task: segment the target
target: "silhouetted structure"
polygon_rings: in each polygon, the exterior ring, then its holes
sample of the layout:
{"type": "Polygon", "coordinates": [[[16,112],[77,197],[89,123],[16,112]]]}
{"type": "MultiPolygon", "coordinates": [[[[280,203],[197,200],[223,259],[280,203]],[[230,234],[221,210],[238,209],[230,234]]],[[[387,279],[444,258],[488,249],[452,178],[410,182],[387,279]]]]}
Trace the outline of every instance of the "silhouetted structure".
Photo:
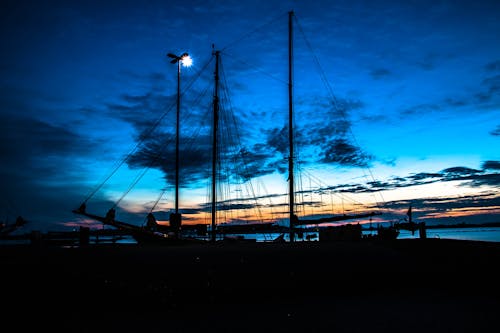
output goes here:
{"type": "Polygon", "coordinates": [[[362,229],[360,223],[356,224],[348,224],[337,226],[324,228],[320,229],[319,234],[319,242],[338,241],[358,241],[362,239],[362,229]]]}
{"type": "Polygon", "coordinates": [[[419,232],[419,237],[425,239],[426,237],[426,227],[425,222],[415,223],[413,220],[413,216],[412,205],[410,205],[407,212],[408,219],[406,220],[409,222],[396,223],[394,224],[394,228],[398,230],[406,230],[411,231],[412,235],[414,235],[414,233],[417,229],[419,232]]]}
{"type": "Polygon", "coordinates": [[[4,236],[8,236],[9,234],[25,225],[27,222],[22,216],[18,216],[13,224],[1,223],[0,226],[0,237],[4,236]]]}
{"type": "MultiPolygon", "coordinates": [[[[285,228],[276,226],[264,225],[264,229],[268,231],[288,232],[290,242],[294,242],[296,238],[302,239],[303,234],[302,225],[316,225],[329,222],[351,220],[381,214],[376,212],[361,214],[334,216],[317,219],[300,219],[295,212],[295,201],[294,166],[296,157],[294,151],[293,78],[293,26],[294,12],[289,10],[288,15],[288,141],[289,149],[287,158],[288,162],[288,218],[289,226],[285,228]]],[[[110,209],[104,218],[86,212],[85,201],[75,213],[96,219],[106,224],[130,231],[138,241],[147,242],[151,240],[158,241],[175,238],[183,238],[182,227],[182,216],[178,209],[179,173],[179,133],[180,111],[180,65],[182,60],[189,55],[185,53],[179,56],[170,53],[166,55],[171,58],[171,64],[177,64],[177,97],[175,166],[175,211],[170,214],[168,228],[162,227],[155,222],[152,212],[148,215],[146,228],[140,228],[127,223],[115,221],[115,213],[114,208],[110,209]]],[[[218,178],[217,171],[218,146],[219,96],[219,77],[220,51],[212,50],[212,54],[215,58],[213,112],[212,137],[212,149],[211,218],[210,241],[215,242],[218,235],[228,236],[229,230],[235,232],[239,229],[244,229],[247,234],[252,231],[253,226],[242,227],[238,225],[232,226],[216,226],[217,212],[217,186],[216,182],[218,178]]],[[[348,231],[348,235],[339,236],[334,233],[326,238],[361,238],[361,233],[355,236],[353,231],[348,231]]],[[[255,233],[263,230],[254,228],[255,233]]]]}
{"type": "Polygon", "coordinates": [[[81,226],[79,230],[79,245],[82,246],[88,246],[90,242],[90,228],[88,227],[81,226]]]}

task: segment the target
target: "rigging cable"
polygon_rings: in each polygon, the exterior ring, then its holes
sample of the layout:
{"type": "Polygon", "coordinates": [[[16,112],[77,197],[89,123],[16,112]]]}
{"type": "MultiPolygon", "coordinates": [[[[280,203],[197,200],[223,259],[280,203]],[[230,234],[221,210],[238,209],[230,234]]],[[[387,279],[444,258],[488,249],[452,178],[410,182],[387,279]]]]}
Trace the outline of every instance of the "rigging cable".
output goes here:
{"type": "MultiPolygon", "coordinates": [[[[310,43],[306,37],[304,32],[295,14],[294,16],[297,24],[306,44],[309,49],[311,53],[315,63],[319,70],[321,79],[325,85],[332,99],[335,109],[340,112],[341,115],[344,119],[344,121],[348,121],[344,109],[340,107],[338,101],[328,80],[327,80],[325,72],[322,68],[317,56],[314,52],[310,43]]],[[[349,131],[357,147],[359,147],[359,144],[353,132],[351,127],[349,125],[349,131]]],[[[374,182],[376,181],[370,168],[366,167],[367,168],[371,178],[374,182]]],[[[383,202],[385,201],[381,192],[379,194],[383,202]]],[[[376,201],[377,208],[379,203],[376,201]]]]}
{"type": "Polygon", "coordinates": [[[349,201],[354,204],[361,205],[363,205],[363,203],[347,196],[339,192],[334,192],[330,185],[326,184],[322,180],[308,172],[309,171],[302,171],[305,172],[320,188],[323,187],[323,190],[327,190],[332,194],[340,198],[340,199],[349,201]]]}
{"type": "MultiPolygon", "coordinates": [[[[167,190],[167,187],[165,187],[160,194],[158,198],[154,203],[150,210],[150,213],[152,213],[167,190]]],[[[197,104],[206,93],[207,91],[207,89],[205,89],[199,96],[195,102],[195,106],[197,104]]],[[[196,136],[192,134],[191,137],[194,142],[194,137],[198,136],[196,134],[196,136]]],[[[188,143],[188,147],[189,146],[193,143],[188,143]]]]}
{"type": "MultiPolygon", "coordinates": [[[[118,170],[138,149],[149,136],[154,132],[161,122],[169,113],[175,105],[174,102],[161,117],[149,128],[143,131],[139,136],[139,140],[131,151],[122,159],[108,176],[93,190],[88,194],[84,201],[84,204],[95,195],[102,187],[118,170]]],[[[184,91],[188,90],[194,83],[198,79],[201,74],[211,62],[213,57],[211,57],[202,67],[188,84],[181,94],[181,97],[184,93],[184,91]]]]}
{"type": "MultiPolygon", "coordinates": [[[[154,157],[143,171],[141,174],[139,174],[129,187],[115,203],[113,207],[114,209],[135,186],[146,173],[160,158],[163,154],[167,147],[171,144],[174,139],[171,137],[167,144],[162,146],[162,148],[156,153],[154,157]]],[[[206,93],[207,88],[199,93],[197,99],[196,97],[195,102],[199,102],[206,93]]],[[[158,199],[154,204],[151,210],[154,209],[165,192],[167,188],[164,188],[161,194],[158,199]]],[[[191,140],[191,146],[194,139],[191,140]]],[[[188,118],[192,115],[188,114],[188,118]]]]}
{"type": "Polygon", "coordinates": [[[222,53],[230,57],[230,59],[238,62],[254,69],[258,72],[284,84],[288,84],[289,83],[285,80],[281,79],[265,71],[261,68],[242,59],[234,55],[227,52],[222,53]]]}
{"type": "Polygon", "coordinates": [[[221,51],[225,51],[227,49],[247,38],[251,35],[269,25],[270,25],[275,22],[284,17],[284,14],[281,14],[267,22],[263,24],[248,32],[231,42],[221,49],[221,51]]]}
{"type": "MultiPolygon", "coordinates": [[[[221,112],[222,114],[221,120],[224,121],[228,126],[230,122],[235,129],[235,130],[230,132],[230,136],[228,140],[232,142],[232,146],[237,147],[242,147],[242,141],[239,135],[240,131],[238,127],[238,123],[232,110],[234,109],[231,102],[230,97],[229,99],[230,94],[224,69],[223,65],[221,60],[220,66],[221,72],[221,77],[223,82],[222,89],[223,100],[228,104],[228,112],[221,112]]],[[[255,190],[251,181],[248,182],[248,179],[244,179],[247,184],[247,191],[254,200],[258,215],[262,219],[262,213],[256,200],[255,190]]],[[[239,157],[244,161],[244,157],[241,153],[242,149],[239,149],[237,153],[235,149],[232,154],[233,158],[239,157]]],[[[245,160],[243,164],[244,173],[238,173],[241,174],[248,174],[248,170],[246,166],[245,160]]],[[[233,128],[230,126],[224,127],[230,130],[233,128]]],[[[222,111],[227,110],[223,106],[222,111]]],[[[234,164],[238,166],[240,164],[236,163],[234,164]]]]}

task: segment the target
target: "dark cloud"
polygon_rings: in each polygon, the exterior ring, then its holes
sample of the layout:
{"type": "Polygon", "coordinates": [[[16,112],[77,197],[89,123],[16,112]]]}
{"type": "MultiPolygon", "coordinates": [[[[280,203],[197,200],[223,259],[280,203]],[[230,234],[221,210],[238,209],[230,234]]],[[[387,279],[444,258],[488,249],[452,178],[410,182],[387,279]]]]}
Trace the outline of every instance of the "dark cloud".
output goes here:
{"type": "MultiPolygon", "coordinates": [[[[138,150],[127,159],[127,164],[132,168],[144,168],[148,169],[152,168],[157,169],[162,171],[168,184],[175,184],[175,136],[171,133],[158,133],[154,136],[149,138],[140,145],[138,150]]],[[[179,148],[179,166],[182,171],[179,175],[180,186],[185,187],[199,186],[198,182],[208,177],[211,164],[211,138],[208,136],[201,135],[193,139],[192,145],[181,144],[179,148]]]]}
{"type": "Polygon", "coordinates": [[[112,104],[108,105],[108,112],[111,117],[120,119],[132,125],[136,132],[139,139],[146,137],[153,134],[159,124],[158,120],[161,110],[167,112],[175,110],[175,96],[166,97],[168,96],[146,94],[148,95],[139,96],[123,95],[122,98],[125,103],[123,104],[112,104]]]}
{"type": "Polygon", "coordinates": [[[416,63],[419,67],[425,70],[429,71],[434,69],[439,61],[440,60],[444,58],[448,58],[449,57],[442,56],[435,53],[427,53],[421,60],[416,63]]]}
{"type": "Polygon", "coordinates": [[[469,102],[463,99],[451,98],[446,98],[443,103],[446,105],[456,108],[457,107],[462,107],[468,105],[469,102]]]}
{"type": "Polygon", "coordinates": [[[472,175],[482,172],[479,170],[473,169],[465,167],[453,167],[442,170],[441,173],[444,174],[449,177],[456,177],[472,175]]]}
{"type": "Polygon", "coordinates": [[[371,124],[381,123],[388,122],[389,118],[387,115],[377,114],[364,114],[366,115],[362,115],[359,119],[359,121],[365,122],[371,124]]]}
{"type": "Polygon", "coordinates": [[[84,177],[85,171],[80,162],[84,159],[92,156],[92,148],[96,143],[73,132],[69,128],[53,125],[39,120],[17,117],[8,117],[2,115],[0,121],[0,153],[3,161],[0,165],[0,177],[2,184],[0,191],[0,200],[3,206],[6,202],[13,207],[16,215],[21,215],[29,221],[34,222],[27,227],[44,229],[47,222],[52,227],[57,228],[57,224],[72,218],[71,210],[83,199],[81,190],[87,188],[84,177]]]}
{"type": "MultiPolygon", "coordinates": [[[[225,179],[231,178],[246,181],[259,176],[276,172],[283,173],[287,172],[288,136],[288,128],[286,126],[263,131],[266,135],[266,142],[237,150],[232,150],[227,144],[223,150],[223,156],[229,163],[231,171],[221,177],[225,179]]],[[[302,144],[319,143],[325,153],[322,163],[335,163],[345,166],[367,166],[370,157],[344,139],[334,137],[340,135],[345,135],[350,124],[342,121],[340,130],[338,123],[333,130],[325,125],[319,131],[310,134],[307,140],[301,135],[301,131],[297,131],[297,140],[302,144]]],[[[144,141],[138,152],[132,155],[128,162],[131,167],[140,168],[156,168],[162,170],[168,183],[173,184],[174,168],[173,133],[162,133],[144,141]],[[166,143],[170,143],[170,147],[165,149],[166,143]]],[[[185,181],[192,183],[207,178],[211,159],[211,141],[209,135],[193,139],[192,146],[200,148],[197,152],[190,152],[181,147],[181,164],[182,174],[181,186],[190,186],[185,181]]],[[[236,208],[241,206],[232,204],[228,206],[236,208]]],[[[248,204],[248,208],[254,204],[248,204]]]]}
{"type": "MultiPolygon", "coordinates": [[[[310,147],[315,147],[324,150],[326,143],[336,137],[344,138],[349,135],[351,127],[351,122],[349,119],[349,112],[355,109],[362,108],[364,103],[358,100],[348,99],[337,99],[335,103],[324,102],[324,100],[318,101],[314,101],[313,106],[308,112],[306,116],[306,121],[302,124],[295,124],[294,139],[298,146],[305,148],[310,147]]],[[[288,147],[288,140],[285,145],[288,147]]]]}
{"type": "MultiPolygon", "coordinates": [[[[442,181],[464,181],[463,186],[467,186],[478,187],[484,185],[496,187],[500,186],[500,174],[496,173],[489,173],[485,170],[479,170],[463,167],[453,167],[441,171],[442,175],[442,181]]],[[[487,166],[494,166],[499,162],[493,161],[488,161],[483,164],[483,169],[485,165],[487,166]]]]}
{"type": "Polygon", "coordinates": [[[466,184],[463,185],[465,186],[478,187],[485,185],[487,186],[500,187],[500,173],[492,173],[488,174],[482,174],[471,177],[471,181],[466,184]]]}
{"type": "MultiPolygon", "coordinates": [[[[131,73],[125,75],[136,77],[144,86],[143,93],[135,95],[129,94],[122,94],[117,102],[108,105],[108,113],[131,125],[135,130],[136,149],[130,152],[126,162],[132,169],[156,169],[162,171],[167,184],[175,184],[175,142],[177,94],[165,95],[163,87],[159,89],[166,77],[162,74],[157,72],[142,76],[131,73]]],[[[208,178],[212,157],[211,120],[209,116],[212,112],[210,88],[213,84],[203,76],[197,75],[201,73],[186,75],[184,87],[190,87],[190,94],[185,94],[181,90],[180,129],[179,164],[182,171],[179,176],[180,186],[185,187],[200,186],[199,181],[208,178]]],[[[230,151],[235,142],[224,142],[219,145],[225,148],[219,152],[226,157],[235,153],[230,151]]],[[[225,122],[228,118],[221,113],[225,110],[221,108],[220,123],[225,122]]]]}
{"type": "Polygon", "coordinates": [[[313,146],[318,146],[325,142],[325,140],[329,140],[333,137],[340,137],[345,138],[348,134],[350,130],[351,126],[351,122],[343,119],[339,119],[338,121],[326,121],[313,127],[300,127],[298,131],[300,133],[305,133],[304,137],[299,140],[299,144],[307,144],[313,146]]]}
{"type": "MultiPolygon", "coordinates": [[[[405,117],[410,116],[422,116],[429,113],[436,112],[441,112],[444,116],[452,108],[454,111],[460,108],[465,111],[470,110],[465,106],[472,106],[476,108],[489,109],[500,104],[500,74],[492,75],[497,72],[494,69],[497,63],[492,63],[487,66],[491,71],[490,76],[484,78],[475,85],[477,86],[468,93],[460,92],[455,96],[451,96],[445,97],[432,103],[423,103],[409,106],[401,111],[401,116],[405,117]]],[[[494,130],[491,134],[495,136],[496,130],[494,130]]]]}
{"type": "MultiPolygon", "coordinates": [[[[254,209],[260,206],[259,204],[255,203],[254,204],[250,203],[245,203],[229,201],[221,201],[223,202],[218,202],[217,206],[217,210],[219,211],[240,210],[250,209],[254,209]]],[[[207,213],[211,211],[211,204],[204,204],[201,211],[206,212],[208,212],[207,213]]]]}
{"type": "Polygon", "coordinates": [[[426,174],[429,176],[425,178],[425,174],[419,174],[423,177],[419,177],[418,181],[428,183],[428,182],[445,181],[464,181],[463,186],[471,186],[475,187],[483,185],[493,186],[496,187],[500,185],[499,180],[500,174],[494,173],[488,173],[484,166],[496,165],[497,161],[488,161],[483,163],[483,171],[465,167],[454,167],[445,169],[436,174],[426,174]]]}
{"type": "Polygon", "coordinates": [[[483,161],[482,168],[484,170],[489,170],[487,169],[494,170],[500,170],[500,162],[498,161],[485,161],[484,163],[483,161]]]}
{"type": "MultiPolygon", "coordinates": [[[[351,111],[363,108],[365,106],[364,102],[358,99],[336,98],[333,103],[329,103],[327,98],[312,101],[312,109],[307,113],[307,124],[297,126],[295,137],[295,141],[299,146],[305,150],[311,147],[315,154],[307,157],[312,161],[329,164],[338,164],[345,167],[364,167],[369,165],[369,163],[374,157],[364,152],[350,141],[352,124],[349,118],[351,111]]],[[[282,143],[288,145],[288,141],[282,141],[282,143]]],[[[282,140],[287,139],[282,135],[282,140]]]]}
{"type": "MultiPolygon", "coordinates": [[[[283,171],[280,163],[288,151],[287,128],[265,130],[266,142],[247,146],[239,139],[240,134],[234,132],[238,126],[239,119],[231,109],[227,109],[221,100],[219,119],[220,134],[218,144],[219,158],[224,168],[220,170],[219,180],[245,181],[263,175],[283,171]]],[[[162,171],[168,184],[175,184],[175,120],[172,112],[166,117],[161,116],[166,125],[156,125],[158,121],[145,122],[141,115],[147,109],[153,111],[153,106],[159,104],[153,101],[164,98],[151,92],[142,96],[122,96],[123,100],[135,103],[130,107],[126,106],[122,118],[139,130],[145,128],[143,136],[138,136],[138,148],[127,161],[131,168],[154,168],[162,171]]],[[[180,149],[181,186],[190,187],[204,185],[198,181],[208,179],[212,157],[211,118],[206,116],[212,113],[211,100],[208,108],[194,107],[190,106],[188,110],[182,110],[187,119],[181,118],[181,128],[189,128],[190,133],[181,132],[180,149]]],[[[204,97],[213,98],[209,93],[204,97]]]]}
{"type": "Polygon", "coordinates": [[[284,172],[282,163],[280,163],[283,158],[267,150],[265,145],[257,144],[250,149],[242,148],[236,155],[231,155],[231,159],[229,161],[233,175],[245,181],[268,174],[271,174],[277,171],[281,173],[284,172]]]}
{"type": "Polygon", "coordinates": [[[389,76],[393,73],[387,69],[381,68],[377,69],[375,69],[370,72],[370,74],[372,77],[372,78],[376,80],[384,78],[389,76]]]}
{"type": "Polygon", "coordinates": [[[495,187],[500,187],[500,173],[490,172],[487,170],[496,170],[500,169],[500,162],[496,161],[485,161],[482,166],[482,170],[478,170],[461,166],[448,168],[436,173],[422,172],[402,177],[393,177],[385,181],[372,181],[365,184],[342,184],[330,187],[324,190],[332,190],[340,192],[362,193],[367,192],[376,192],[384,190],[393,190],[393,189],[434,183],[438,182],[459,181],[463,181],[462,186],[469,186],[476,187],[485,185],[495,187]]]}
{"type": "Polygon", "coordinates": [[[457,217],[449,217],[445,218],[446,222],[443,222],[443,217],[439,218],[434,218],[435,214],[447,215],[450,211],[455,209],[462,210],[466,209],[477,210],[478,207],[485,211],[483,214],[477,214],[477,216],[467,216],[467,222],[477,223],[498,222],[498,219],[495,214],[488,214],[489,207],[496,207],[500,206],[500,196],[496,193],[493,192],[489,193],[484,193],[477,195],[473,195],[432,198],[424,198],[408,200],[400,200],[385,202],[383,206],[385,220],[401,220],[404,216],[401,211],[405,212],[411,204],[413,208],[413,216],[414,220],[424,221],[428,224],[432,224],[455,223],[464,222],[463,218],[457,217]]]}
{"type": "MultiPolygon", "coordinates": [[[[325,96],[317,96],[299,99],[295,104],[295,108],[301,112],[305,112],[305,116],[309,122],[315,119],[327,121],[329,123],[332,121],[347,120],[351,111],[361,109],[365,107],[365,103],[361,100],[356,98],[348,98],[325,96]]],[[[322,124],[319,121],[318,124],[322,124]]]]}
{"type": "Polygon", "coordinates": [[[358,99],[337,98],[335,102],[335,107],[339,113],[345,117],[345,113],[348,112],[359,109],[363,108],[366,104],[364,102],[358,99]]]}
{"type": "MultiPolygon", "coordinates": [[[[491,103],[495,103],[496,99],[499,94],[500,89],[499,80],[497,77],[484,79],[481,85],[476,90],[476,92],[468,96],[458,97],[447,97],[434,103],[425,103],[413,105],[400,111],[400,117],[417,116],[426,116],[430,113],[441,112],[445,117],[451,106],[455,111],[461,108],[473,105],[474,107],[489,108],[491,103]]],[[[496,133],[495,130],[491,134],[496,133]]],[[[468,110],[464,108],[463,110],[468,110]]]]}
{"type": "Polygon", "coordinates": [[[498,75],[486,78],[482,81],[482,83],[488,90],[488,92],[492,94],[497,93],[500,91],[500,74],[498,75]]]}
{"type": "Polygon", "coordinates": [[[409,187],[413,186],[433,183],[437,182],[442,181],[443,176],[441,174],[425,173],[417,173],[419,174],[410,175],[406,177],[394,177],[382,182],[383,181],[375,181],[369,182],[365,184],[348,184],[340,185],[330,188],[335,190],[339,189],[343,192],[364,193],[376,192],[384,190],[391,190],[399,188],[409,187]]]}
{"type": "Polygon", "coordinates": [[[266,146],[272,150],[273,152],[277,152],[285,156],[287,155],[289,150],[288,128],[289,127],[285,126],[280,128],[273,128],[269,130],[265,130],[266,138],[266,146]]]}
{"type": "Polygon", "coordinates": [[[434,111],[439,110],[441,109],[441,105],[436,103],[423,103],[425,104],[420,104],[412,106],[403,110],[402,113],[403,116],[420,115],[423,113],[431,112],[434,111]]]}
{"type": "Polygon", "coordinates": [[[500,71],[500,60],[496,60],[496,61],[491,62],[485,65],[485,70],[491,72],[493,72],[500,71]]]}
{"type": "MultiPolygon", "coordinates": [[[[136,131],[139,142],[164,126],[172,127],[175,122],[175,116],[177,95],[175,90],[170,94],[166,94],[166,90],[164,86],[167,81],[165,75],[161,73],[150,73],[146,75],[141,75],[130,72],[126,72],[121,74],[125,79],[137,81],[142,88],[140,94],[122,93],[118,100],[112,103],[107,103],[107,112],[110,117],[123,120],[131,125],[136,131]]],[[[186,105],[192,105],[195,98],[200,98],[200,95],[207,95],[207,91],[201,91],[197,88],[193,88],[192,92],[186,96],[181,96],[181,106],[186,105]]],[[[184,126],[190,126],[192,117],[185,114],[199,113],[199,105],[196,105],[188,110],[182,108],[182,121],[184,126]]],[[[187,76],[186,80],[192,79],[187,76]]]]}
{"type": "Polygon", "coordinates": [[[80,137],[66,128],[50,124],[36,119],[16,117],[2,117],[0,134],[3,138],[0,142],[0,151],[4,157],[19,164],[25,164],[35,158],[42,155],[49,156],[56,154],[64,156],[65,152],[75,149],[84,149],[88,153],[88,149],[82,144],[78,144],[80,137]]]}
{"type": "Polygon", "coordinates": [[[367,185],[374,189],[381,188],[387,188],[390,184],[388,182],[378,181],[371,181],[367,183],[367,185]]]}
{"type": "Polygon", "coordinates": [[[498,126],[490,132],[491,135],[496,136],[500,136],[500,125],[496,125],[498,126]]]}
{"type": "MultiPolygon", "coordinates": [[[[423,172],[415,174],[414,174],[407,177],[408,179],[416,181],[420,181],[424,180],[440,178],[442,177],[442,175],[438,173],[432,173],[423,172]]],[[[404,180],[404,178],[393,178],[398,181],[402,179],[404,180]]]]}
{"type": "Polygon", "coordinates": [[[151,87],[155,90],[165,90],[167,85],[168,79],[164,73],[158,72],[153,72],[145,74],[141,74],[128,70],[123,70],[119,73],[121,74],[121,79],[141,84],[141,85],[145,85],[149,88],[151,87]]]}
{"type": "Polygon", "coordinates": [[[448,198],[429,198],[419,199],[416,203],[418,208],[418,205],[423,206],[427,204],[430,204],[434,206],[439,206],[440,209],[445,210],[451,208],[461,208],[465,206],[470,207],[492,207],[500,205],[500,197],[497,193],[491,192],[492,193],[487,193],[448,198]]]}
{"type": "Polygon", "coordinates": [[[351,144],[344,139],[340,138],[336,138],[324,144],[322,153],[322,157],[319,162],[326,163],[335,163],[344,166],[360,167],[364,167],[368,166],[373,157],[363,152],[357,147],[351,144]]]}
{"type": "Polygon", "coordinates": [[[488,103],[494,101],[500,94],[500,74],[486,78],[481,82],[482,90],[474,95],[479,103],[488,103]]]}

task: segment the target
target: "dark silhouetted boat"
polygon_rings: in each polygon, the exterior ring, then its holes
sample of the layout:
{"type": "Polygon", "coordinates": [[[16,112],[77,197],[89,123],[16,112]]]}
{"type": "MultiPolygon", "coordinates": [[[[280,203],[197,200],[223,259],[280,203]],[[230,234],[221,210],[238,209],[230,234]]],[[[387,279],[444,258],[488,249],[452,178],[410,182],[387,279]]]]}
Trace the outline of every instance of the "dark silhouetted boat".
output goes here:
{"type": "Polygon", "coordinates": [[[18,216],[15,222],[10,224],[6,222],[1,223],[0,226],[0,237],[5,237],[9,235],[13,232],[24,226],[27,222],[22,216],[18,216]]]}
{"type": "MultiPolygon", "coordinates": [[[[293,26],[292,22],[294,15],[292,10],[288,15],[288,35],[289,39],[288,48],[288,104],[289,108],[288,121],[288,142],[289,146],[288,165],[288,212],[289,226],[280,226],[273,223],[250,223],[240,224],[230,223],[217,225],[216,221],[217,211],[217,194],[216,190],[217,174],[218,131],[219,107],[219,74],[220,52],[215,50],[211,53],[215,58],[213,110],[212,139],[211,215],[210,231],[207,235],[208,227],[182,225],[182,219],[177,210],[178,189],[179,185],[176,177],[176,212],[170,214],[169,225],[158,224],[152,212],[148,214],[146,226],[140,227],[132,224],[119,221],[115,219],[115,211],[112,207],[104,217],[86,212],[86,206],[87,198],[81,206],[73,212],[128,232],[140,243],[174,243],[187,240],[200,239],[195,237],[185,237],[186,231],[192,235],[194,230],[196,235],[214,242],[220,236],[227,240],[240,240],[244,237],[230,235],[266,233],[280,234],[275,241],[284,241],[284,234],[289,234],[289,241],[294,242],[297,235],[302,235],[306,232],[303,226],[313,226],[375,216],[382,213],[372,212],[360,214],[346,214],[316,219],[299,219],[295,212],[294,163],[295,157],[294,152],[293,99],[292,92],[293,26]]],[[[345,226],[323,228],[324,232],[320,234],[319,240],[361,239],[361,229],[359,225],[349,225],[345,226]]],[[[380,238],[396,238],[399,233],[391,228],[380,232],[380,238]]],[[[177,57],[172,54],[168,54],[169,58],[173,58],[172,63],[180,64],[182,57],[177,57]]],[[[177,118],[176,147],[176,155],[178,154],[178,128],[179,118],[177,118]]],[[[176,175],[178,174],[178,156],[176,156],[176,175]]],[[[178,86],[177,112],[179,108],[179,84],[178,86]]]]}

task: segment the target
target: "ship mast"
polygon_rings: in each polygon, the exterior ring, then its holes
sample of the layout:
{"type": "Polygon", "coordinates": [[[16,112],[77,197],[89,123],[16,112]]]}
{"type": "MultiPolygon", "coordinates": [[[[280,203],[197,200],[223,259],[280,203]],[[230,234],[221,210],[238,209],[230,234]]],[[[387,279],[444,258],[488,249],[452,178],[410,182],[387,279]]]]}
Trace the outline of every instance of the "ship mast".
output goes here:
{"type": "Polygon", "coordinates": [[[191,62],[190,60],[189,54],[186,52],[179,56],[171,53],[166,54],[169,57],[173,59],[169,62],[177,65],[177,82],[176,125],[176,134],[175,157],[175,212],[170,214],[169,221],[170,219],[170,224],[177,237],[179,233],[182,221],[182,217],[179,211],[179,149],[180,107],[180,83],[181,63],[185,66],[190,66],[191,62]]]}
{"type": "Polygon", "coordinates": [[[294,162],[293,129],[293,100],[292,96],[293,88],[292,84],[293,74],[292,70],[293,68],[293,27],[292,22],[294,11],[290,11],[288,16],[289,40],[288,46],[289,52],[288,58],[289,70],[288,96],[289,104],[289,115],[288,119],[289,135],[289,155],[288,159],[289,175],[289,210],[290,232],[290,242],[294,242],[294,223],[296,218],[294,212],[294,162]]]}
{"type": "Polygon", "coordinates": [[[216,181],[217,151],[217,146],[218,124],[219,102],[218,90],[219,86],[219,61],[220,51],[215,51],[215,70],[214,75],[215,83],[213,103],[213,127],[212,150],[212,196],[211,219],[211,241],[214,242],[216,241],[216,181]]]}

